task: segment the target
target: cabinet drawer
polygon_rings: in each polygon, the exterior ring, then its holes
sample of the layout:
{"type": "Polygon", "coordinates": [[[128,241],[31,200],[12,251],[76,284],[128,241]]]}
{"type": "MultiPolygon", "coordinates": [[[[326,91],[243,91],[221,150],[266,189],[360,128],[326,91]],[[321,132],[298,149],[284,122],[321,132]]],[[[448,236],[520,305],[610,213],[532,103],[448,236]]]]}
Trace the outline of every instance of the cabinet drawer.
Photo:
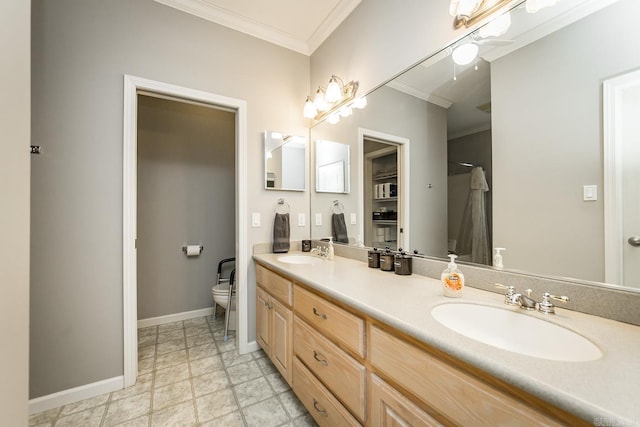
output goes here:
{"type": "Polygon", "coordinates": [[[370,379],[369,393],[370,397],[370,427],[390,427],[401,426],[424,427],[442,427],[443,425],[384,381],[372,373],[370,379]]]}
{"type": "Polygon", "coordinates": [[[256,264],[256,280],[257,284],[264,288],[267,292],[283,303],[290,307],[292,306],[292,289],[293,285],[291,281],[277,274],[258,264],[256,264]]]}
{"type": "Polygon", "coordinates": [[[317,295],[305,290],[298,286],[294,286],[294,308],[297,313],[316,329],[326,336],[332,339],[360,356],[364,358],[365,354],[364,343],[364,320],[339,307],[317,295]]]}
{"type": "Polygon", "coordinates": [[[357,420],[350,415],[349,413],[340,403],[313,375],[296,356],[293,365],[293,390],[315,420],[321,427],[325,426],[330,427],[355,426],[360,426],[357,420]]]}
{"type": "Polygon", "coordinates": [[[365,413],[365,397],[366,369],[357,361],[313,329],[297,316],[294,316],[294,352],[306,365],[313,373],[359,420],[364,421],[365,413]]]}
{"type": "Polygon", "coordinates": [[[372,326],[370,340],[370,359],[372,366],[394,380],[401,386],[420,398],[426,404],[458,425],[491,426],[500,425],[525,426],[560,426],[555,421],[484,383],[448,365],[415,346],[372,326]]]}

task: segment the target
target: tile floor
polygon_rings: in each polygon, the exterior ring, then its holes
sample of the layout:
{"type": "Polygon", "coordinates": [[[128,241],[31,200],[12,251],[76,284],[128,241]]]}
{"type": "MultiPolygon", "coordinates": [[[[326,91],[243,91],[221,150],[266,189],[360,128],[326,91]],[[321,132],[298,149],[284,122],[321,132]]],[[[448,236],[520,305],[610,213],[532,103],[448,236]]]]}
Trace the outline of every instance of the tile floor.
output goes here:
{"type": "Polygon", "coordinates": [[[314,421],[262,350],[239,356],[232,331],[228,341],[224,341],[223,315],[219,314],[216,320],[210,316],[145,328],[138,330],[139,355],[138,380],[135,386],[32,415],[29,420],[30,427],[41,427],[172,426],[232,427],[239,426],[275,427],[280,426],[315,426],[314,421]]]}

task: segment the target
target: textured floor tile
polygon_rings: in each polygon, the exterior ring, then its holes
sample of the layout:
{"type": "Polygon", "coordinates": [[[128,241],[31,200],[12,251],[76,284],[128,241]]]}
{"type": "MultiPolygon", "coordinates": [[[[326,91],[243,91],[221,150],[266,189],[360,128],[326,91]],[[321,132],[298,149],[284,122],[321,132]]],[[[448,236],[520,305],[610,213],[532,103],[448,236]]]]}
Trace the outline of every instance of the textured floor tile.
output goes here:
{"type": "Polygon", "coordinates": [[[188,365],[187,362],[183,364],[174,366],[160,370],[155,370],[155,380],[154,387],[156,388],[168,385],[169,384],[181,381],[189,378],[190,376],[188,365]]]}
{"type": "Polygon", "coordinates": [[[301,416],[308,412],[302,403],[297,397],[293,391],[288,391],[283,393],[282,393],[277,396],[284,407],[288,414],[292,418],[296,418],[301,416]]]}
{"type": "Polygon", "coordinates": [[[176,330],[171,330],[162,332],[158,334],[157,343],[161,343],[184,338],[184,330],[182,329],[174,329],[176,330]]]}
{"type": "Polygon", "coordinates": [[[241,414],[239,411],[237,411],[212,420],[204,423],[200,423],[199,427],[245,427],[245,424],[241,414]]]}
{"type": "Polygon", "coordinates": [[[303,416],[297,418],[293,420],[293,423],[294,427],[317,427],[318,425],[309,413],[308,415],[308,413],[303,416]]]}
{"type": "Polygon", "coordinates": [[[184,327],[187,328],[195,327],[205,325],[203,326],[207,326],[207,322],[206,317],[201,317],[197,318],[190,319],[183,321],[184,327]]]}
{"type": "Polygon", "coordinates": [[[224,368],[221,357],[215,354],[214,356],[193,360],[190,363],[190,367],[192,376],[198,376],[207,373],[213,372],[224,368]]]}
{"type": "Polygon", "coordinates": [[[138,375],[151,373],[154,369],[155,363],[155,357],[153,357],[144,359],[138,361],[138,375]]]}
{"type": "Polygon", "coordinates": [[[191,361],[202,358],[208,357],[213,355],[218,354],[218,349],[215,343],[209,343],[204,345],[191,347],[187,349],[189,358],[191,361]]]}
{"type": "Polygon", "coordinates": [[[60,411],[61,407],[59,407],[31,415],[29,418],[29,426],[35,426],[43,424],[52,423],[58,415],[60,411]]]}
{"type": "Polygon", "coordinates": [[[239,384],[262,376],[263,375],[260,369],[255,361],[251,361],[251,362],[239,365],[228,367],[227,370],[232,384],[239,384]]]}
{"type": "Polygon", "coordinates": [[[267,400],[242,409],[246,421],[249,426],[271,427],[275,427],[280,425],[286,423],[289,419],[284,408],[280,403],[277,398],[274,397],[267,400]]]}
{"type": "Polygon", "coordinates": [[[226,373],[222,370],[191,378],[196,396],[201,396],[227,388],[230,386],[226,373]]]}
{"type": "Polygon", "coordinates": [[[158,333],[177,329],[183,329],[183,323],[182,321],[179,321],[175,322],[164,324],[158,326],[158,333]]]}
{"type": "Polygon", "coordinates": [[[111,401],[113,401],[134,396],[151,390],[152,384],[153,374],[150,373],[146,374],[138,375],[138,377],[135,385],[111,393],[111,401]]]}
{"type": "Polygon", "coordinates": [[[77,402],[69,404],[63,406],[59,416],[63,416],[82,411],[106,404],[109,398],[109,392],[104,394],[77,402]]]}
{"type": "MultiPolygon", "coordinates": [[[[225,389],[220,391],[200,397],[196,399],[196,405],[199,421],[206,421],[223,416],[238,410],[239,409],[237,405],[231,389],[225,389]]],[[[259,424],[253,424],[257,426],[259,424]]]]}
{"type": "Polygon", "coordinates": [[[153,411],[151,418],[151,425],[154,427],[165,427],[169,426],[173,427],[186,426],[196,426],[196,421],[195,410],[193,401],[192,400],[157,411],[153,411]]]}
{"type": "Polygon", "coordinates": [[[156,353],[156,345],[155,344],[151,345],[138,347],[138,361],[154,357],[156,353]]]}
{"type": "Polygon", "coordinates": [[[173,406],[188,400],[192,400],[193,398],[190,379],[179,382],[166,386],[154,389],[153,397],[152,412],[166,407],[173,406]]]}
{"type": "Polygon", "coordinates": [[[152,345],[157,343],[157,337],[154,333],[153,335],[150,335],[138,336],[138,345],[139,347],[152,345]]]}
{"type": "Polygon", "coordinates": [[[145,416],[139,417],[132,420],[128,420],[123,422],[124,423],[117,424],[117,427],[148,427],[149,425],[149,421],[150,417],[146,415],[145,416]]]}
{"type": "Polygon", "coordinates": [[[276,372],[271,374],[266,375],[265,377],[272,387],[276,393],[281,393],[286,391],[290,389],[289,385],[279,373],[280,372],[276,372]]]}
{"type": "Polygon", "coordinates": [[[221,354],[221,356],[225,366],[228,367],[241,364],[247,363],[255,359],[249,354],[239,355],[238,350],[234,350],[221,354]]]}
{"type": "Polygon", "coordinates": [[[214,343],[213,338],[210,332],[205,333],[197,335],[188,336],[187,339],[187,347],[191,347],[203,345],[211,343],[214,343]]]}
{"type": "MultiPolygon", "coordinates": [[[[224,341],[224,327],[216,331],[215,329],[213,332],[213,336],[216,341],[224,341]]],[[[235,343],[235,331],[228,331],[228,341],[234,341],[235,343]]]]}
{"type": "Polygon", "coordinates": [[[278,371],[274,364],[272,363],[270,359],[266,358],[261,358],[263,359],[257,359],[256,362],[261,369],[264,374],[266,375],[274,373],[278,371]]]}
{"type": "Polygon", "coordinates": [[[264,377],[261,377],[238,385],[237,384],[234,388],[237,400],[241,408],[242,408],[267,399],[271,397],[275,394],[268,382],[264,377]]]}
{"type": "Polygon", "coordinates": [[[202,325],[189,326],[191,327],[185,327],[185,332],[186,336],[190,336],[202,334],[209,333],[211,332],[208,325],[206,323],[202,325]]]}
{"type": "Polygon", "coordinates": [[[158,328],[157,326],[151,326],[149,327],[141,328],[137,330],[137,336],[139,337],[144,336],[153,335],[157,334],[158,328]]]}
{"type": "Polygon", "coordinates": [[[179,339],[176,339],[169,341],[157,344],[157,355],[168,353],[180,350],[186,348],[185,341],[184,337],[179,339]]]}
{"type": "Polygon", "coordinates": [[[223,340],[216,341],[216,343],[218,347],[219,352],[222,353],[234,350],[238,347],[236,347],[235,339],[231,338],[227,341],[221,341],[223,340]]]}
{"type": "Polygon", "coordinates": [[[261,349],[258,350],[250,353],[254,359],[259,359],[264,358],[266,357],[266,353],[261,349]]]}
{"type": "Polygon", "coordinates": [[[69,415],[59,417],[55,424],[56,426],[63,427],[75,427],[79,426],[88,427],[100,427],[105,411],[106,406],[99,406],[80,412],[76,412],[69,415]]]}
{"type": "Polygon", "coordinates": [[[162,369],[176,365],[187,363],[187,353],[186,349],[173,352],[161,354],[156,357],[155,365],[155,369],[158,370],[162,369]]]}
{"type": "Polygon", "coordinates": [[[125,421],[132,420],[141,416],[149,413],[151,401],[151,392],[146,392],[131,397],[111,402],[108,406],[104,426],[112,426],[125,421]]]}
{"type": "Polygon", "coordinates": [[[222,312],[221,314],[220,312],[218,319],[210,321],[209,324],[211,330],[213,331],[217,331],[223,329],[224,329],[224,312],[222,312]]]}

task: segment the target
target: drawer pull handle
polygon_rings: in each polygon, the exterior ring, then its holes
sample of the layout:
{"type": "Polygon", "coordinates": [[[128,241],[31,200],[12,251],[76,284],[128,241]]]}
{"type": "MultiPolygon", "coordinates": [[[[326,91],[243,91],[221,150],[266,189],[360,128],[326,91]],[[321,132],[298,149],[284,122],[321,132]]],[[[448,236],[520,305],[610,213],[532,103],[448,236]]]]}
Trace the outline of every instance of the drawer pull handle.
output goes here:
{"type": "Polygon", "coordinates": [[[324,366],[326,366],[328,365],[328,361],[320,354],[316,351],[315,350],[313,351],[314,359],[324,366]]]}
{"type": "Polygon", "coordinates": [[[313,314],[317,316],[322,318],[323,319],[327,319],[327,315],[323,313],[320,313],[314,306],[313,310],[313,314]]]}
{"type": "Polygon", "coordinates": [[[314,398],[313,401],[313,405],[315,410],[325,417],[329,416],[328,415],[326,410],[319,408],[318,404],[320,403],[314,398]]]}
{"type": "Polygon", "coordinates": [[[269,302],[265,300],[264,303],[264,304],[269,310],[273,307],[272,306],[269,302]]]}

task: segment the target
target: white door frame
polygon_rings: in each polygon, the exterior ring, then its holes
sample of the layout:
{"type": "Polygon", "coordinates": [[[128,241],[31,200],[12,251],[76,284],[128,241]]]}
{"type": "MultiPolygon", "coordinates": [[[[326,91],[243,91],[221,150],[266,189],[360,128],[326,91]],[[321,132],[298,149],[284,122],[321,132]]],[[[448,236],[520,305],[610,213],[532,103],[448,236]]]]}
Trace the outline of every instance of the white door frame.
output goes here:
{"type": "Polygon", "coordinates": [[[605,209],[604,213],[605,231],[605,283],[623,285],[623,248],[624,242],[622,208],[622,142],[616,126],[620,116],[620,93],[630,86],[640,84],[640,69],[603,81],[603,124],[604,146],[604,203],[605,209]]]}
{"type": "Polygon", "coordinates": [[[123,310],[124,348],[124,388],[135,384],[138,370],[137,339],[137,271],[136,248],[137,224],[137,91],[146,91],[177,98],[205,103],[236,111],[236,233],[236,268],[239,273],[236,277],[238,309],[237,345],[241,354],[248,352],[248,323],[247,272],[248,268],[247,225],[245,219],[247,215],[247,106],[246,101],[128,75],[124,75],[123,160],[123,310]]]}
{"type": "Polygon", "coordinates": [[[409,209],[410,175],[410,139],[364,128],[358,128],[358,163],[360,170],[358,177],[358,187],[360,196],[358,202],[358,217],[361,218],[359,229],[359,234],[364,240],[364,175],[364,142],[365,138],[378,140],[390,143],[397,144],[399,149],[399,159],[401,170],[401,182],[398,190],[401,195],[401,211],[399,221],[399,226],[403,228],[402,241],[398,240],[398,247],[410,249],[409,237],[410,213],[409,209]]]}

